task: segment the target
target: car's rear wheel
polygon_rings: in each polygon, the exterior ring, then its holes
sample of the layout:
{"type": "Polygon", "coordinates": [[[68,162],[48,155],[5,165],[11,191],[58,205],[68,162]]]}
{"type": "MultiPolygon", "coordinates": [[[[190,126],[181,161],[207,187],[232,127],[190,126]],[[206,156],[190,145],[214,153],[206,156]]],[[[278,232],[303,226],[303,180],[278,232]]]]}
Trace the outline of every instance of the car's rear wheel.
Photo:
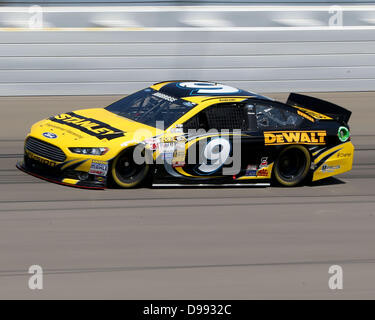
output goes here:
{"type": "Polygon", "coordinates": [[[276,182],[283,186],[291,187],[296,186],[303,183],[308,175],[311,164],[311,157],[309,151],[303,146],[298,145],[294,146],[290,146],[282,150],[275,162],[274,171],[274,178],[276,182]]]}
{"type": "Polygon", "coordinates": [[[133,147],[124,151],[115,158],[113,162],[111,171],[113,180],[118,187],[123,188],[132,188],[141,185],[146,179],[148,175],[150,169],[149,165],[145,163],[140,165],[135,162],[133,156],[133,147]]]}

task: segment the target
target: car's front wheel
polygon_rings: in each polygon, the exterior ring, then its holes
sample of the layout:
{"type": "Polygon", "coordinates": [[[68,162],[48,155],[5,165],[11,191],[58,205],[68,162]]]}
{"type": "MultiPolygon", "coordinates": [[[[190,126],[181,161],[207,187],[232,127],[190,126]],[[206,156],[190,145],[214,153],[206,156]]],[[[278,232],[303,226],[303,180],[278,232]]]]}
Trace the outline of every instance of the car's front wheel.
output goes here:
{"type": "Polygon", "coordinates": [[[298,145],[290,146],[282,150],[279,155],[275,162],[274,169],[274,178],[276,182],[283,186],[291,187],[296,186],[304,182],[308,175],[311,164],[311,157],[309,152],[304,146],[298,145]]]}
{"type": "Polygon", "coordinates": [[[118,187],[123,188],[132,188],[140,185],[145,182],[148,175],[150,169],[149,165],[145,163],[140,165],[135,162],[133,156],[134,148],[129,148],[124,151],[115,158],[113,162],[111,171],[113,180],[118,187]]]}

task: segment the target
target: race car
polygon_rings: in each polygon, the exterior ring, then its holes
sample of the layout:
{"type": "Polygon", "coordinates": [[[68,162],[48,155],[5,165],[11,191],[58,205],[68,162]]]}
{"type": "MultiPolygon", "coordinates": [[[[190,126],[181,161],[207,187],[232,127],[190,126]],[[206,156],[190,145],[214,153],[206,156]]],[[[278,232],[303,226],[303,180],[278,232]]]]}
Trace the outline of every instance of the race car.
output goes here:
{"type": "Polygon", "coordinates": [[[355,148],[351,141],[348,123],[351,112],[339,106],[313,97],[292,93],[285,104],[261,95],[222,84],[211,82],[182,80],[161,82],[123,98],[105,108],[86,109],[59,114],[34,124],[25,141],[23,161],[16,165],[19,169],[34,176],[53,182],[74,187],[101,189],[108,187],[130,188],[144,186],[267,186],[273,183],[283,186],[291,187],[333,176],[351,170],[355,148]]]}

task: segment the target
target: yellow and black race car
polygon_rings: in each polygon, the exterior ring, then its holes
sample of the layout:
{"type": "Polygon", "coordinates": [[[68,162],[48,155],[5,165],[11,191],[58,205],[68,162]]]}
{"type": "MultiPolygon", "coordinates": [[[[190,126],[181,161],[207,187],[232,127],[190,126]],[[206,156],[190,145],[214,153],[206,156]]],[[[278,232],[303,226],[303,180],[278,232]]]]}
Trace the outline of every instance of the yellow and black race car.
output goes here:
{"type": "Polygon", "coordinates": [[[34,124],[25,142],[24,160],[16,166],[29,174],[49,181],[71,186],[100,189],[110,186],[128,188],[144,185],[162,186],[217,185],[225,186],[250,185],[268,186],[272,181],[283,186],[295,186],[310,180],[315,181],[351,170],[354,152],[348,125],[351,112],[334,104],[304,95],[291,94],[286,104],[249,92],[218,83],[195,81],[166,81],[127,96],[105,108],[87,109],[60,114],[34,124]]]}

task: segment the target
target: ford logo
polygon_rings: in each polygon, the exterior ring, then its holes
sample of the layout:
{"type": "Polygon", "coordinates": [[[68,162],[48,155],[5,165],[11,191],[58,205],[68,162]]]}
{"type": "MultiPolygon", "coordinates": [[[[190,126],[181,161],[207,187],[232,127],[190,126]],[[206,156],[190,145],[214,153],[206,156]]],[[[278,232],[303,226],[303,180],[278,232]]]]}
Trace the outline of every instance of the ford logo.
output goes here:
{"type": "Polygon", "coordinates": [[[43,136],[49,139],[56,139],[57,137],[57,135],[53,133],[48,132],[44,132],[46,133],[43,133],[43,136]]]}

